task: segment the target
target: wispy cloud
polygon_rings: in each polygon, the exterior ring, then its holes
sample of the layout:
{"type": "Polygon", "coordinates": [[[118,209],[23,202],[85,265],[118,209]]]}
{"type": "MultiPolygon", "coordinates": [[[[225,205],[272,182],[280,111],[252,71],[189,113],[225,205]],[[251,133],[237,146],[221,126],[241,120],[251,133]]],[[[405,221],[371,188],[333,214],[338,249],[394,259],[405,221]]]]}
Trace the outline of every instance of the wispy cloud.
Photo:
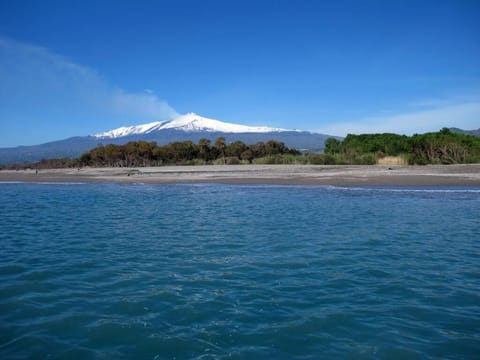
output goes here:
{"type": "Polygon", "coordinates": [[[15,130],[15,122],[22,121],[25,127],[46,124],[73,131],[72,135],[79,135],[80,121],[95,124],[95,128],[87,129],[83,125],[83,131],[93,132],[97,130],[105,130],[121,122],[138,123],[157,120],[169,120],[177,115],[175,109],[149,89],[135,93],[112,85],[93,69],[76,63],[63,56],[45,48],[0,37],[0,106],[1,128],[6,131],[7,123],[10,130],[15,130]]]}
{"type": "Polygon", "coordinates": [[[152,93],[153,92],[140,94],[132,93],[128,93],[122,90],[117,90],[110,96],[110,104],[115,111],[141,115],[150,118],[159,118],[157,119],[166,118],[172,118],[179,115],[166,101],[160,99],[152,93]]]}
{"type": "Polygon", "coordinates": [[[428,107],[428,109],[399,113],[393,115],[375,116],[352,121],[340,122],[323,127],[317,131],[334,135],[344,136],[350,133],[354,134],[367,133],[382,133],[386,132],[410,135],[423,132],[436,131],[444,127],[456,127],[464,129],[477,129],[480,125],[480,97],[476,97],[477,101],[455,103],[445,100],[431,100],[415,103],[415,106],[428,107]]]}

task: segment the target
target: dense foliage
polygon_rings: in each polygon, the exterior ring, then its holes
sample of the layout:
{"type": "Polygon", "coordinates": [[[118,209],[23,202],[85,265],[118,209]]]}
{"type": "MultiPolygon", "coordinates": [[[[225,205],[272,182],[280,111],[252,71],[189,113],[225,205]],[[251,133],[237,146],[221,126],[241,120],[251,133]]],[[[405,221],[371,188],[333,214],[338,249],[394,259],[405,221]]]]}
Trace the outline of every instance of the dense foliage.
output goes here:
{"type": "Polygon", "coordinates": [[[416,134],[410,137],[404,135],[390,134],[375,134],[349,135],[342,141],[330,138],[325,142],[325,154],[334,156],[334,163],[357,164],[373,164],[385,156],[396,156],[403,157],[408,164],[442,164],[465,163],[475,163],[480,162],[480,138],[471,135],[456,133],[445,128],[440,131],[422,134],[416,134]]]}
{"type": "Polygon", "coordinates": [[[213,144],[207,139],[202,139],[196,144],[190,141],[174,142],[159,147],[155,142],[136,141],[121,145],[101,145],[85,153],[76,159],[55,159],[43,160],[35,164],[30,164],[31,168],[65,168],[89,166],[98,167],[130,167],[157,166],[174,164],[185,165],[212,164],[239,164],[243,162],[251,163],[257,158],[290,155],[295,156],[301,154],[297,150],[288,148],[283,142],[272,140],[251,145],[247,145],[240,141],[237,141],[227,144],[224,137],[218,137],[213,144]]]}
{"type": "Polygon", "coordinates": [[[83,154],[80,158],[74,159],[68,158],[43,160],[37,163],[25,165],[15,164],[0,166],[1,169],[37,168],[67,168],[88,166],[99,167],[131,167],[173,165],[231,164],[251,163],[256,164],[312,164],[316,165],[377,164],[387,157],[395,157],[402,164],[420,165],[433,164],[480,163],[480,137],[455,132],[445,128],[440,131],[410,136],[391,134],[375,134],[349,135],[342,141],[332,138],[326,140],[324,153],[301,153],[294,149],[290,149],[282,142],[273,140],[247,145],[240,140],[227,144],[225,138],[219,137],[213,144],[207,139],[202,139],[196,144],[190,141],[174,142],[159,147],[155,142],[136,141],[121,145],[101,145],[83,154]]]}

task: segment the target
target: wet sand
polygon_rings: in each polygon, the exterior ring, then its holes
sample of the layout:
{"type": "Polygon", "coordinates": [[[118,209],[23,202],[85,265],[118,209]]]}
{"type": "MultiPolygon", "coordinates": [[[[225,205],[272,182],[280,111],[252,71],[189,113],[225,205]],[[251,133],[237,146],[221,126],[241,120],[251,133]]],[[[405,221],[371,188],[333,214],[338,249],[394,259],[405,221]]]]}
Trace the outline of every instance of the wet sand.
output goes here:
{"type": "Polygon", "coordinates": [[[39,170],[38,175],[34,170],[0,170],[0,181],[6,182],[78,182],[82,183],[95,182],[167,184],[186,183],[262,184],[295,185],[373,186],[383,185],[388,186],[480,186],[480,164],[463,165],[398,166],[336,166],[308,165],[236,165],[178,166],[126,168],[92,168],[39,170]]]}

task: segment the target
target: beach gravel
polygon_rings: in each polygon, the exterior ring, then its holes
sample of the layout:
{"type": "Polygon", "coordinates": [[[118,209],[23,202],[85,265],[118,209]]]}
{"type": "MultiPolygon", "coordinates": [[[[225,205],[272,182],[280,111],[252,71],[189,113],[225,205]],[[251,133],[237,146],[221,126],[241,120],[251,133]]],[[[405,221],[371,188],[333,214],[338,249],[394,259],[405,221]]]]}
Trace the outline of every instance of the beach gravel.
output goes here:
{"type": "Polygon", "coordinates": [[[35,169],[19,170],[0,170],[0,181],[6,182],[82,182],[151,183],[165,184],[186,183],[264,184],[293,185],[373,186],[379,185],[392,186],[480,186],[480,164],[462,165],[395,166],[363,165],[354,166],[346,165],[240,165],[173,166],[155,167],[120,168],[45,169],[37,173],[35,169]]]}

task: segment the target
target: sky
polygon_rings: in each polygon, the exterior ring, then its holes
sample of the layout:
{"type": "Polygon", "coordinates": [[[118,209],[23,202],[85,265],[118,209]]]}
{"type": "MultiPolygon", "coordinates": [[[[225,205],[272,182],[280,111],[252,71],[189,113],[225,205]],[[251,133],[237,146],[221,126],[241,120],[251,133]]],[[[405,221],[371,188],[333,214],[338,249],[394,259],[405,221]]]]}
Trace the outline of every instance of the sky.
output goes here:
{"type": "Polygon", "coordinates": [[[228,122],[306,130],[342,136],[351,133],[393,132],[411,134],[438,130],[443,127],[480,129],[480,0],[352,0],[275,0],[80,0],[60,1],[0,0],[0,147],[38,144],[74,136],[94,134],[122,126],[167,120],[189,112],[228,122]]]}

